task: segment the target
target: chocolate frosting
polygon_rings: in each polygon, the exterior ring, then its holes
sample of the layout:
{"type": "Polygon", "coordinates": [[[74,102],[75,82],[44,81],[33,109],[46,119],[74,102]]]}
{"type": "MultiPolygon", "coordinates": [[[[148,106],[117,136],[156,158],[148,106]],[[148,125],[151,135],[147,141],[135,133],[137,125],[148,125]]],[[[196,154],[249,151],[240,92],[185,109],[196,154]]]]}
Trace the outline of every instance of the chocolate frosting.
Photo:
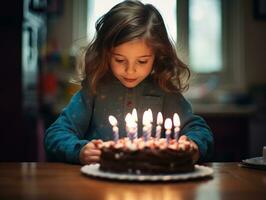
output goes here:
{"type": "Polygon", "coordinates": [[[111,143],[102,146],[101,151],[102,151],[100,161],[100,170],[118,173],[148,174],[174,174],[179,173],[190,172],[194,170],[194,166],[192,157],[194,153],[195,149],[189,146],[184,145],[182,146],[178,143],[173,140],[171,141],[171,145],[167,145],[165,140],[163,140],[158,143],[154,140],[150,142],[143,147],[140,147],[141,140],[135,141],[134,142],[137,148],[127,147],[131,144],[128,144],[125,138],[124,141],[120,141],[120,145],[111,143]]]}

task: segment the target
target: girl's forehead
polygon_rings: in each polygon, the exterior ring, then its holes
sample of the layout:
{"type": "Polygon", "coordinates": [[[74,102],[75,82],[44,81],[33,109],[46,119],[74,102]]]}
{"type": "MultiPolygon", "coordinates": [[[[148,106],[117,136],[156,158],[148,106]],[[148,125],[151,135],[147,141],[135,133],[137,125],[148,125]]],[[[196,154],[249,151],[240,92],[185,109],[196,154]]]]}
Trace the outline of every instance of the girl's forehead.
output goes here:
{"type": "Polygon", "coordinates": [[[113,48],[112,51],[113,54],[122,54],[120,55],[127,54],[131,54],[142,55],[144,54],[151,55],[153,54],[153,50],[151,46],[144,40],[143,40],[137,39],[139,40],[134,40],[123,43],[113,48]]]}

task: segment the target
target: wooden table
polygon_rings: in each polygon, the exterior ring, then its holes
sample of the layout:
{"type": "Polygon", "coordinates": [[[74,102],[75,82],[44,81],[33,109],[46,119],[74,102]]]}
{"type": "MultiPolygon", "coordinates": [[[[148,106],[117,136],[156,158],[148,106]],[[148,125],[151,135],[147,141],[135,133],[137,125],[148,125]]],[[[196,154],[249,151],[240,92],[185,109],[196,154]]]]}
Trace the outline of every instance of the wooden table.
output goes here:
{"type": "Polygon", "coordinates": [[[7,199],[12,200],[27,199],[31,200],[35,199],[42,200],[47,200],[52,199],[61,200],[75,199],[80,200],[84,199],[89,200],[131,200],[135,199],[140,200],[169,200],[173,199],[178,200],[184,199],[188,200],[192,199],[203,200],[243,199],[254,200],[266,199],[266,171],[239,167],[237,163],[212,163],[206,164],[214,169],[214,173],[212,178],[174,182],[166,182],[148,183],[111,181],[91,178],[80,173],[80,166],[58,163],[0,163],[0,199],[3,200],[7,199]]]}

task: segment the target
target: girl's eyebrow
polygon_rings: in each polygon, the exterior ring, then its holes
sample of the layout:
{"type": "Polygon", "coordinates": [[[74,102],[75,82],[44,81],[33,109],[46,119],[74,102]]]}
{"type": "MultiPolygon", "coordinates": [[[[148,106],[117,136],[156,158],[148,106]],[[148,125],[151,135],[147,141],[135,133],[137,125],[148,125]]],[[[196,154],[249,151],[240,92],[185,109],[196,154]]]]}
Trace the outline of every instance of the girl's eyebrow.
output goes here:
{"type": "MultiPolygon", "coordinates": [[[[111,53],[114,55],[125,57],[127,57],[123,55],[118,53],[111,53]]],[[[142,57],[152,57],[152,55],[148,55],[150,54],[146,55],[138,56],[139,58],[142,57]]]]}

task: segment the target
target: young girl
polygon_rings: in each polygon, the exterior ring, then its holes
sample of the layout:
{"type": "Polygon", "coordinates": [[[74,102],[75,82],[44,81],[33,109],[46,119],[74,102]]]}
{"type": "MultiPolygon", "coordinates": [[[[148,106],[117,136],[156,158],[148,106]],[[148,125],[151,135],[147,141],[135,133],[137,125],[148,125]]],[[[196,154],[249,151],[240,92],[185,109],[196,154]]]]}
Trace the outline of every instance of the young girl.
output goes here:
{"type": "Polygon", "coordinates": [[[101,152],[97,147],[96,142],[109,140],[113,139],[112,128],[108,121],[108,116],[113,115],[118,119],[119,137],[126,137],[126,131],[124,125],[125,115],[136,108],[138,112],[139,130],[138,137],[141,137],[142,113],[150,108],[153,112],[155,119],[158,112],[162,112],[164,118],[172,118],[174,113],[179,113],[181,123],[180,140],[188,140],[197,150],[194,156],[194,161],[205,161],[210,158],[213,145],[213,137],[211,131],[202,118],[193,114],[190,104],[182,97],[181,92],[189,86],[182,81],[188,79],[190,75],[188,67],[177,57],[175,48],[168,37],[166,27],[160,14],[156,8],[149,4],[145,5],[137,1],[125,1],[115,6],[96,22],[96,36],[86,49],[83,59],[80,64],[82,89],[76,93],[56,121],[47,129],[44,141],[48,159],[55,161],[60,161],[72,163],[88,164],[98,162],[101,152]]]}

